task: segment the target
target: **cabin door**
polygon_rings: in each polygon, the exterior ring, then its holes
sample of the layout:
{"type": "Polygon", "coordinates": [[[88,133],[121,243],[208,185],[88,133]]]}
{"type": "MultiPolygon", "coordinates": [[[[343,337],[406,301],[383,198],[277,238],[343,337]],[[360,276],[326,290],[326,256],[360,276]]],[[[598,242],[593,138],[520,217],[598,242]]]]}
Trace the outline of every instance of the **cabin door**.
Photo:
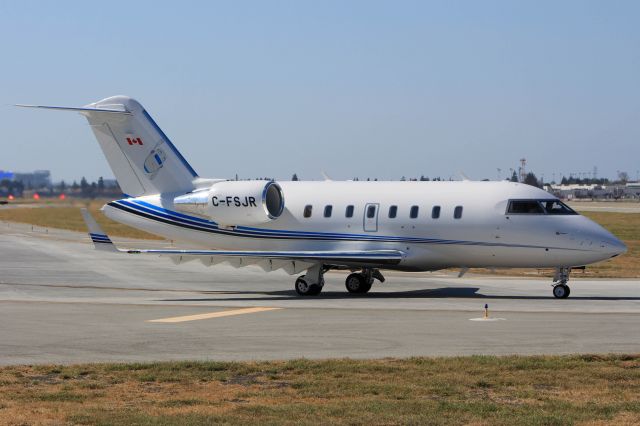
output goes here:
{"type": "Polygon", "coordinates": [[[364,231],[369,232],[377,232],[378,228],[378,216],[379,204],[375,203],[370,203],[365,205],[364,213],[363,224],[364,231]]]}

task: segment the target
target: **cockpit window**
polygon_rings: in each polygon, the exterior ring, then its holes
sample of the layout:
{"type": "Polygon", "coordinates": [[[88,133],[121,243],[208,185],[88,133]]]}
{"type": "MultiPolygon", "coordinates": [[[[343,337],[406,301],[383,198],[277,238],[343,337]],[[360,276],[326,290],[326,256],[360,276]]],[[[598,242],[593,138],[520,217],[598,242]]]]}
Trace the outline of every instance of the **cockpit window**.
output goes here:
{"type": "Polygon", "coordinates": [[[544,210],[537,200],[511,200],[509,204],[507,211],[508,214],[544,214],[544,210]]]}
{"type": "Polygon", "coordinates": [[[545,210],[547,214],[560,215],[576,215],[577,213],[572,209],[565,204],[558,200],[541,200],[541,203],[545,210]]]}
{"type": "Polygon", "coordinates": [[[507,214],[537,214],[541,215],[545,214],[556,215],[575,215],[577,213],[565,204],[558,200],[510,200],[507,209],[507,214]]]}

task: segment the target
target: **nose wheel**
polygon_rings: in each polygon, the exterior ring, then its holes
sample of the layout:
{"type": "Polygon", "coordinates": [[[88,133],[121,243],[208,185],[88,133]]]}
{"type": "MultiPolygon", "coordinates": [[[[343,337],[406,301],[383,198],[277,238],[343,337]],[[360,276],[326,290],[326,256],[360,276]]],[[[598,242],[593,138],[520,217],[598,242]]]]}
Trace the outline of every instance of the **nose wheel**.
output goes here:
{"type": "Polygon", "coordinates": [[[570,289],[567,284],[571,268],[565,267],[556,268],[556,272],[554,277],[553,292],[554,297],[560,299],[564,299],[570,296],[570,289]]]}
{"type": "Polygon", "coordinates": [[[563,299],[567,298],[570,294],[570,289],[568,285],[564,284],[559,284],[553,287],[553,294],[555,298],[563,299]]]}

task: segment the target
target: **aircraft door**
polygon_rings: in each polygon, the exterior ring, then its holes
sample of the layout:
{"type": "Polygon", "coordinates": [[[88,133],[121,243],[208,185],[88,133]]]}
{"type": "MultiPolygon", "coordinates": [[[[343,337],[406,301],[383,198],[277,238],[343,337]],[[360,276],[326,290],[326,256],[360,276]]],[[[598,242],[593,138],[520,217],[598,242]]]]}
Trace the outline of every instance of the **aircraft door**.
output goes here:
{"type": "Polygon", "coordinates": [[[363,221],[363,227],[364,231],[369,232],[377,232],[378,228],[378,218],[379,204],[375,203],[369,203],[365,205],[363,221]]]}

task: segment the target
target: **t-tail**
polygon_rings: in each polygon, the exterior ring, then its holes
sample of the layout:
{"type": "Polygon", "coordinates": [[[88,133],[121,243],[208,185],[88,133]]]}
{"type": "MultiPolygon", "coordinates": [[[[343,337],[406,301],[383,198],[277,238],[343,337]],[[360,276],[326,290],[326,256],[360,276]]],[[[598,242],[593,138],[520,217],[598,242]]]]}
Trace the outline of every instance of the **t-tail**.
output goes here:
{"type": "Polygon", "coordinates": [[[194,189],[194,181],[198,178],[197,174],[139,102],[127,96],[113,96],[80,108],[30,105],[19,105],[19,106],[79,112],[86,117],[113,172],[123,192],[132,197],[163,193],[184,193],[194,189]]]}

